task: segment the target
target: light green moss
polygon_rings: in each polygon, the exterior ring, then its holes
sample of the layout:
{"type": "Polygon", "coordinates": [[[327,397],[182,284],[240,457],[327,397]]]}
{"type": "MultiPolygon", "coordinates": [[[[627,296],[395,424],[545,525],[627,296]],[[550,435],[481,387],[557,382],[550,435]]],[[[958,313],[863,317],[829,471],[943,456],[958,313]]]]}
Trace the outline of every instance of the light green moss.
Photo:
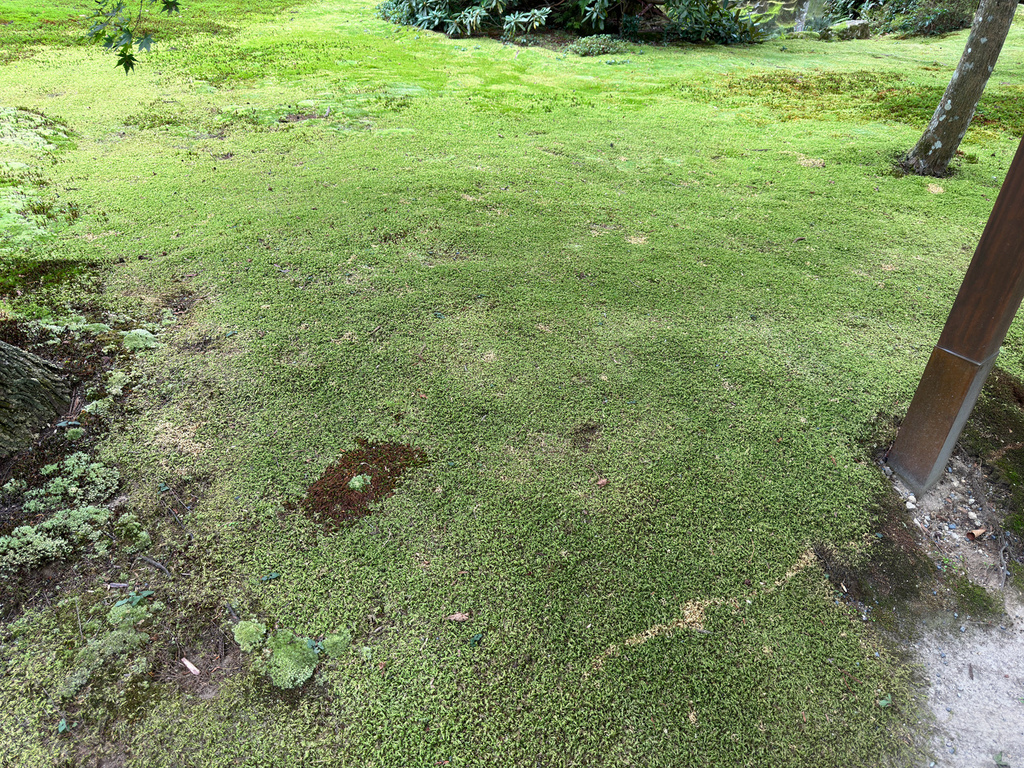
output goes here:
{"type": "Polygon", "coordinates": [[[318,661],[317,653],[311,642],[287,630],[279,630],[271,634],[266,646],[273,651],[268,664],[268,674],[273,683],[280,688],[287,689],[300,685],[310,678],[318,661]]]}
{"type": "Polygon", "coordinates": [[[58,510],[48,519],[35,526],[20,526],[7,536],[0,537],[0,570],[10,570],[21,567],[33,567],[49,560],[68,556],[80,546],[96,542],[101,534],[100,527],[110,519],[110,510],[104,507],[87,506],[58,510]]]}
{"type": "Polygon", "coordinates": [[[138,351],[154,349],[160,345],[153,333],[145,329],[136,329],[123,334],[123,343],[126,350],[131,351],[138,351]]]}
{"type": "Polygon", "coordinates": [[[351,644],[351,632],[346,629],[336,633],[328,634],[323,641],[323,649],[329,657],[336,659],[343,657],[347,652],[351,644]]]}
{"type": "Polygon", "coordinates": [[[114,524],[115,536],[124,547],[126,552],[142,552],[148,549],[152,543],[151,535],[145,530],[135,514],[130,512],[121,515],[114,524]]]}
{"type": "Polygon", "coordinates": [[[250,652],[262,646],[267,627],[262,622],[243,620],[237,623],[233,629],[233,636],[243,652],[250,652]]]}
{"type": "Polygon", "coordinates": [[[120,479],[118,471],[99,462],[93,461],[85,453],[76,452],[61,462],[45,466],[41,471],[44,477],[52,477],[40,488],[27,490],[24,481],[11,480],[0,490],[6,503],[15,506],[20,504],[22,517],[43,517],[43,521],[34,525],[24,525],[14,529],[9,535],[0,537],[0,570],[10,571],[22,567],[33,567],[49,560],[65,557],[84,546],[96,543],[102,534],[101,529],[111,518],[110,510],[97,504],[108,499],[116,489],[120,479]]]}

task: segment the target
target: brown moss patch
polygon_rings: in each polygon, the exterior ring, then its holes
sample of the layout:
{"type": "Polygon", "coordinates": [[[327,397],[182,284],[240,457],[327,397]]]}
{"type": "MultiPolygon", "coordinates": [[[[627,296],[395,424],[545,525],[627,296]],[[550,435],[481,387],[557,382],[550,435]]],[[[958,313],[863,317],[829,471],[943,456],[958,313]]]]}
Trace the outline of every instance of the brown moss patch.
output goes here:
{"type": "Polygon", "coordinates": [[[421,465],[426,461],[425,453],[408,445],[397,443],[374,443],[359,439],[356,449],[343,453],[334,463],[327,467],[321,477],[308,487],[306,497],[297,505],[312,518],[333,529],[368,514],[374,504],[392,495],[402,476],[408,469],[421,465]]]}

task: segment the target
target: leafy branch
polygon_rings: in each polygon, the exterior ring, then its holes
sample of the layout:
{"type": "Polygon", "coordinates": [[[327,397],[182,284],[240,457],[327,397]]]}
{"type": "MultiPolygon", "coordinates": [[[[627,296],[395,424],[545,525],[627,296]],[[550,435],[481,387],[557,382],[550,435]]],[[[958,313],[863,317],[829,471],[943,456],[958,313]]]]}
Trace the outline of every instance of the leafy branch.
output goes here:
{"type": "Polygon", "coordinates": [[[153,41],[150,34],[140,35],[139,31],[147,5],[159,4],[161,13],[171,15],[180,11],[178,0],[140,0],[137,11],[129,7],[124,0],[95,0],[96,7],[90,17],[91,25],[87,36],[94,42],[102,43],[105,48],[115,51],[118,58],[115,66],[124,68],[126,75],[133,70],[137,61],[136,52],[150,52],[153,41]]]}

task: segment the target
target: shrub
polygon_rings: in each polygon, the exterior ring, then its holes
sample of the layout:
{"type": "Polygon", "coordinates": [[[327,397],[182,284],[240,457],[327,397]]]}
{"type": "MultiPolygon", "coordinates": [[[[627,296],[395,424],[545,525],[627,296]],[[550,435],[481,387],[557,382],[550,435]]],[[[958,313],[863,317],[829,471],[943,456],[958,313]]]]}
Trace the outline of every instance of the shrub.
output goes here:
{"type": "Polygon", "coordinates": [[[478,6],[462,0],[387,0],[376,8],[377,16],[390,22],[430,30],[442,31],[449,37],[456,38],[467,37],[490,30],[501,30],[503,39],[514,40],[544,25],[552,9],[541,6],[511,12],[505,0],[482,0],[478,6]]]}
{"type": "Polygon", "coordinates": [[[606,34],[600,34],[580,38],[571,43],[566,50],[571,53],[581,56],[597,56],[618,54],[624,51],[626,46],[622,40],[606,34]]]}
{"type": "Polygon", "coordinates": [[[728,0],[671,0],[665,6],[666,13],[673,22],[673,26],[667,30],[671,36],[687,42],[708,42],[724,44],[749,43],[757,42],[762,38],[757,26],[757,17],[748,9],[741,9],[728,0]]]}
{"type": "MultiPolygon", "coordinates": [[[[466,0],[387,0],[376,8],[377,16],[393,23],[444,32],[449,37],[458,38],[499,31],[503,40],[517,42],[533,31],[549,25],[580,31],[604,32],[606,25],[619,28],[625,38],[637,39],[641,26],[640,17],[628,13],[636,6],[602,0],[528,0],[514,10],[506,0],[480,0],[478,5],[466,0]]],[[[644,12],[661,20],[666,39],[723,43],[751,43],[760,39],[752,11],[735,8],[729,0],[667,0],[661,11],[651,6],[644,12]]],[[[596,52],[580,55],[602,55],[596,52]]]]}
{"type": "Polygon", "coordinates": [[[873,10],[877,10],[880,6],[880,3],[870,0],[826,0],[825,5],[825,9],[828,16],[837,20],[856,19],[860,19],[873,10]]]}
{"type": "Polygon", "coordinates": [[[318,660],[317,652],[312,642],[287,630],[278,630],[269,638],[267,645],[272,651],[268,666],[268,674],[275,685],[283,689],[290,689],[302,684],[312,675],[318,660]]]}

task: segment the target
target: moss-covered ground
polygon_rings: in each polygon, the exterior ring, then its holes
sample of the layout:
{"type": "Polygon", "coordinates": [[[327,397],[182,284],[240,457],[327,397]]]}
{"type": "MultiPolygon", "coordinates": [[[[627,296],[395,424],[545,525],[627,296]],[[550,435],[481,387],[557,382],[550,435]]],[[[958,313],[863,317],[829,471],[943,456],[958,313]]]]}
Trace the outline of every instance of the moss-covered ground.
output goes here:
{"type": "MultiPolygon", "coordinates": [[[[2,104],[66,128],[69,144],[52,152],[25,141],[0,143],[0,156],[33,173],[33,195],[77,212],[0,254],[0,263],[81,262],[102,273],[106,310],[151,320],[168,308],[177,318],[156,336],[163,346],[136,354],[121,415],[97,454],[123,476],[129,505],[153,537],[148,556],[176,578],[132,557],[98,561],[95,581],[40,601],[4,627],[0,760],[27,768],[110,756],[137,766],[447,765],[848,766],[913,763],[911,677],[860,614],[840,602],[810,550],[817,541],[850,548],[873,538],[886,485],[871,452],[906,408],[1017,146],[1024,34],[1014,27],[953,177],[939,180],[894,176],[891,161],[917,139],[962,50],[964,34],[923,41],[776,41],[754,47],[631,48],[624,56],[585,59],[483,39],[458,41],[382,23],[366,0],[247,9],[240,3],[184,14],[130,78],[103,52],[37,32],[82,12],[23,2],[0,42],[36,41],[0,58],[2,104]],[[297,506],[321,472],[360,441],[407,444],[426,456],[372,512],[341,528],[321,525],[297,506]],[[240,658],[229,638],[232,615],[314,639],[349,631],[350,653],[323,659],[307,684],[283,693],[268,683],[259,651],[240,658]],[[114,663],[72,697],[59,697],[122,591],[112,581],[151,591],[164,611],[147,615],[144,659],[114,663]],[[167,512],[167,488],[194,502],[167,512]]],[[[31,317],[75,309],[74,294],[42,306],[11,292],[3,313],[31,317]]],[[[1024,343],[1015,325],[1000,357],[1007,372],[1024,374],[1024,343]]]]}

